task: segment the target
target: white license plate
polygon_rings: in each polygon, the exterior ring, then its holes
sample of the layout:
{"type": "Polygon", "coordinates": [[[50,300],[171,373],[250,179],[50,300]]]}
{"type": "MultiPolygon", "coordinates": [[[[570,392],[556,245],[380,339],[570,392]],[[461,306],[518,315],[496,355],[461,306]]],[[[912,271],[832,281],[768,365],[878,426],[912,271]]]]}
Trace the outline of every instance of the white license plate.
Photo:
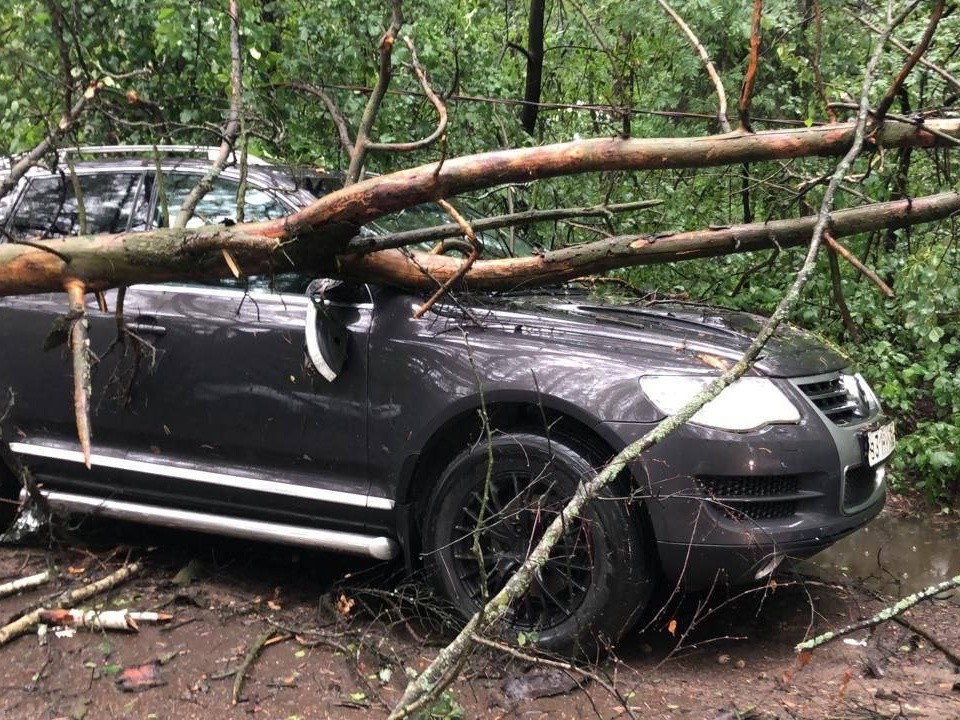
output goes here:
{"type": "Polygon", "coordinates": [[[881,462],[891,455],[895,447],[896,441],[894,423],[891,422],[875,430],[866,433],[866,442],[867,464],[871,467],[881,462]]]}

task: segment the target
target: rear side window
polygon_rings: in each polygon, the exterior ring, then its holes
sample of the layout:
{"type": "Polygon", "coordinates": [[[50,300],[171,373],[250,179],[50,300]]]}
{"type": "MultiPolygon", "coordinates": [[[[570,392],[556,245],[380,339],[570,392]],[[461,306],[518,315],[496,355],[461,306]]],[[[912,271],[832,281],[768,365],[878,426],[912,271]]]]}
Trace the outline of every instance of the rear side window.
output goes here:
{"type": "MultiPolygon", "coordinates": [[[[18,195],[17,189],[15,187],[12,191],[0,198],[0,229],[3,228],[18,195]]],[[[0,238],[0,242],[2,242],[2,238],[0,238]]]]}
{"type": "MultiPolygon", "coordinates": [[[[213,223],[222,223],[226,220],[237,221],[238,182],[218,177],[214,182],[211,190],[200,199],[187,226],[191,227],[213,223]]],[[[172,174],[163,176],[163,187],[158,189],[155,215],[157,226],[166,227],[171,226],[188,195],[201,178],[197,175],[172,174]]],[[[244,221],[257,221],[275,219],[289,214],[289,210],[275,197],[267,191],[248,187],[244,195],[244,221]]]]}
{"type": "MultiPolygon", "coordinates": [[[[214,180],[211,190],[200,199],[191,218],[187,223],[187,227],[195,227],[205,224],[217,224],[237,219],[239,185],[236,181],[220,177],[214,180]]],[[[200,179],[201,175],[178,173],[162,174],[162,185],[158,185],[154,192],[154,226],[169,227],[175,220],[184,201],[200,179]]],[[[269,291],[302,294],[312,278],[302,273],[290,272],[273,276],[257,275],[238,279],[233,278],[186,284],[252,291],[269,291]]],[[[244,194],[244,221],[252,222],[274,219],[288,215],[291,211],[278,198],[268,191],[248,186],[244,194]]]]}
{"type": "Polygon", "coordinates": [[[117,173],[115,174],[81,175],[76,178],[80,189],[80,199],[76,196],[73,180],[65,174],[31,180],[15,210],[7,229],[15,237],[41,238],[85,234],[125,232],[130,226],[139,194],[142,174],[138,173],[117,173]]]}

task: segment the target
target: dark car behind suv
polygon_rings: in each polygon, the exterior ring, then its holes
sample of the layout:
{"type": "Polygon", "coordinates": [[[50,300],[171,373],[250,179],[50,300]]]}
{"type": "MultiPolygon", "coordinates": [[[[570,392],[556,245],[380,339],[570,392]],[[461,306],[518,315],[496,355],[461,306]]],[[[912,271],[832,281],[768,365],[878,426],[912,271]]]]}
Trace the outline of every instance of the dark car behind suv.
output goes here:
{"type": "MultiPolygon", "coordinates": [[[[124,304],[130,335],[118,345],[115,316],[88,304],[92,348],[100,357],[95,376],[92,469],[85,468],[75,436],[68,365],[61,353],[41,351],[54,319],[64,311],[64,297],[54,294],[0,299],[0,383],[17,397],[2,434],[13,454],[33,470],[53,508],[360,554],[425,563],[441,591],[465,617],[503,584],[580,481],[679,407],[745,349],[760,326],[755,316],[687,304],[607,305],[569,287],[535,293],[463,294],[415,320],[421,296],[377,285],[316,283],[309,275],[291,273],[276,278],[130,287],[124,304]]],[[[722,576],[734,584],[765,579],[787,560],[807,557],[864,524],[883,507],[885,461],[894,448],[893,432],[870,389],[843,357],[797,329],[784,328],[770,341],[753,370],[635,464],[565,534],[531,588],[510,612],[513,629],[535,632],[541,646],[558,649],[619,637],[635,620],[659,580],[702,588],[722,576]]],[[[89,233],[134,230],[165,224],[208,165],[204,159],[145,155],[73,161],[89,233]]],[[[36,170],[2,204],[4,237],[50,237],[80,231],[71,174],[36,170]]],[[[315,196],[287,173],[252,165],[244,213],[247,221],[276,217],[306,205],[315,196]]],[[[195,211],[202,223],[236,218],[238,175],[228,169],[195,211]]]]}

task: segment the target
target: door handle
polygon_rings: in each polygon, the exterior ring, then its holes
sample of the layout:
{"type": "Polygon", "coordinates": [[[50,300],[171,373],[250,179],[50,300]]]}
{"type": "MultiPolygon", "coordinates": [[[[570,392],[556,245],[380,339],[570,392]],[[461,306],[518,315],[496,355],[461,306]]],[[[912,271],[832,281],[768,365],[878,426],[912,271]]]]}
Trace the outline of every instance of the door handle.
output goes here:
{"type": "Polygon", "coordinates": [[[151,335],[159,337],[166,334],[167,328],[158,324],[156,318],[151,316],[144,316],[142,315],[137,317],[135,321],[127,324],[127,328],[136,334],[151,335]]]}

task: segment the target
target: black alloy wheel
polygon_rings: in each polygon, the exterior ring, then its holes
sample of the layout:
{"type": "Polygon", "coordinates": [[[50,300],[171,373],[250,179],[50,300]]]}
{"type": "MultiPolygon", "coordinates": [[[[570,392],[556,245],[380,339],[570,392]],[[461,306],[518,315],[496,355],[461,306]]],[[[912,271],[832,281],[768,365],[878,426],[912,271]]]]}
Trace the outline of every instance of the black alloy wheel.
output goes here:
{"type": "MultiPolygon", "coordinates": [[[[591,462],[568,441],[524,433],[496,436],[490,444],[483,441],[457,456],[447,467],[432,494],[424,518],[425,561],[441,591],[465,620],[499,591],[527,557],[581,482],[596,475],[591,462]]],[[[565,529],[544,567],[538,572],[528,591],[513,604],[508,615],[508,639],[515,640],[520,633],[543,649],[569,653],[590,654],[619,639],[646,605],[651,589],[642,535],[634,512],[609,490],[565,529]]]]}

